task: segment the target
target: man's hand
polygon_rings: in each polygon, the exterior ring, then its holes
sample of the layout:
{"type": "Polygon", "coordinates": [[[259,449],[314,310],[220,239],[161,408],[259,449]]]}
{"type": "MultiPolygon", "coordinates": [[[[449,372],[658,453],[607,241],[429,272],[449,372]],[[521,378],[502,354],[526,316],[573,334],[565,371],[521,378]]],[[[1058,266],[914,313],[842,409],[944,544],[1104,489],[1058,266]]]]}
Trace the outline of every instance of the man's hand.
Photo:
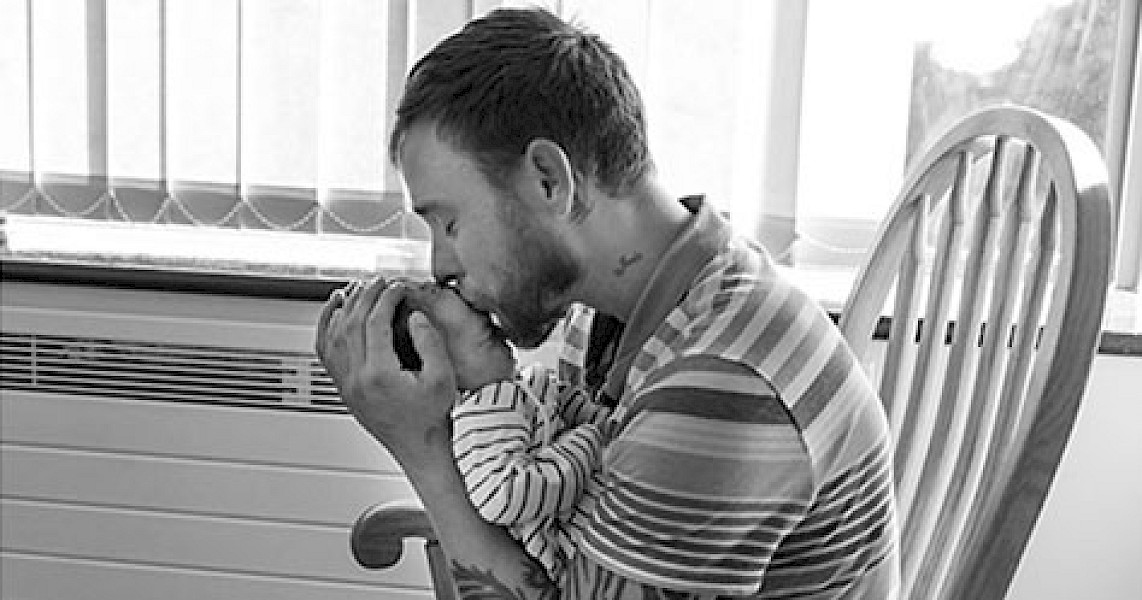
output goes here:
{"type": "Polygon", "coordinates": [[[409,318],[411,338],[424,363],[420,371],[402,371],[393,346],[392,321],[396,307],[409,291],[398,282],[388,285],[380,279],[361,285],[354,284],[334,292],[321,313],[317,331],[317,353],[342,394],[343,401],[360,424],[384,446],[402,466],[426,510],[448,558],[462,597],[551,600],[559,595],[541,567],[506,530],[483,520],[469,499],[452,453],[450,413],[456,397],[455,376],[441,337],[421,312],[409,318]]]}
{"type": "Polygon", "coordinates": [[[356,282],[334,292],[321,312],[317,330],[316,351],[340,392],[343,401],[353,416],[404,465],[445,449],[450,453],[451,429],[449,414],[457,394],[453,369],[439,334],[422,313],[415,313],[409,318],[410,332],[415,346],[423,361],[421,371],[403,371],[393,348],[392,323],[397,304],[407,295],[408,289],[400,281],[389,284],[379,278],[363,284],[356,282]]]}

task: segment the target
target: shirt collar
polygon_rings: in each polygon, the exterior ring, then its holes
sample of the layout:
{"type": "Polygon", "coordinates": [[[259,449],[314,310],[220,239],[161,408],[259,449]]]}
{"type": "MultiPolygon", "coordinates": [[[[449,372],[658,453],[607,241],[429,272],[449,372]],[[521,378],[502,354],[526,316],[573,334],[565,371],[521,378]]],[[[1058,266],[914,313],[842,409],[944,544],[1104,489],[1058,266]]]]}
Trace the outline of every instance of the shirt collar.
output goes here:
{"type": "Polygon", "coordinates": [[[679,200],[692,214],[687,224],[663,254],[625,324],[614,361],[608,373],[604,390],[611,399],[616,400],[621,396],[627,372],[637,353],[675,307],[680,303],[692,286],[696,277],[709,262],[731,240],[732,232],[728,222],[711,208],[702,196],[687,196],[679,200]]]}

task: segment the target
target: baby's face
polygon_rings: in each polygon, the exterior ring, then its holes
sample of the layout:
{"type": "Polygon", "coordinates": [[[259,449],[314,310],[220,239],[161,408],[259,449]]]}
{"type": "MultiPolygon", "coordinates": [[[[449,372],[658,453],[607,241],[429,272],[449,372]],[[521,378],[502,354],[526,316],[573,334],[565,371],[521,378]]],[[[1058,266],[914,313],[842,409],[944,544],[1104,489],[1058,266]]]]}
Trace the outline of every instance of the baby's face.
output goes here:
{"type": "Polygon", "coordinates": [[[494,327],[488,315],[473,310],[454,290],[429,283],[411,285],[408,299],[411,307],[424,313],[441,334],[454,369],[458,388],[466,390],[473,390],[493,382],[511,379],[514,375],[516,364],[513,350],[507,343],[502,333],[494,327]]]}

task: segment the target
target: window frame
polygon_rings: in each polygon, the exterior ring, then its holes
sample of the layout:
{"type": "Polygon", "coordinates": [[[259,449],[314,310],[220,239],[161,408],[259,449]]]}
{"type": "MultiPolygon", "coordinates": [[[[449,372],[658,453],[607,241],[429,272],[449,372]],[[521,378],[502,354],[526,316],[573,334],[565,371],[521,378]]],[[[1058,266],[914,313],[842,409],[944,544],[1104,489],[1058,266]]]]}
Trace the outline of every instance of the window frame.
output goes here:
{"type": "Polygon", "coordinates": [[[1117,262],[1114,277],[1118,289],[1142,295],[1142,201],[1142,9],[1138,2],[1121,2],[1120,26],[1116,64],[1120,66],[1115,74],[1115,86],[1122,90],[1112,98],[1107,134],[1116,142],[1113,146],[1118,154],[1107,156],[1112,185],[1116,191],[1114,211],[1118,243],[1117,262]],[[1132,64],[1122,58],[1133,56],[1132,64]]]}
{"type": "MultiPolygon", "coordinates": [[[[1142,111],[1142,46],[1139,42],[1139,4],[1126,0],[1121,3],[1120,29],[1115,90],[1108,113],[1108,164],[1114,187],[1119,240],[1115,277],[1117,288],[1138,294],[1142,270],[1142,111]]],[[[150,268],[133,268],[27,261],[5,257],[2,278],[27,281],[54,281],[210,293],[233,293],[258,296],[313,299],[322,298],[345,280],[271,276],[150,268]]],[[[767,163],[785,162],[761,166],[772,180],[767,187],[789,191],[792,199],[778,199],[776,206],[779,212],[796,209],[797,164],[777,149],[801,146],[800,109],[803,105],[802,86],[783,77],[772,76],[766,89],[772,105],[765,139],[767,163]]],[[[407,14],[402,15],[410,27],[410,38],[403,40],[412,56],[455,25],[451,21],[462,20],[499,4],[492,0],[452,3],[454,10],[443,15],[418,10],[419,2],[398,3],[407,14]]],[[[775,50],[785,56],[791,47],[799,46],[803,53],[808,41],[804,4],[799,0],[776,0],[782,35],[774,37],[775,50]]],[[[88,102],[88,121],[94,132],[106,134],[106,93],[92,94],[88,102]]],[[[768,205],[754,235],[775,226],[793,239],[795,216],[772,215],[773,206],[768,205]]],[[[97,53],[88,60],[88,76],[106,74],[106,57],[97,53]]],[[[99,1],[89,3],[98,9],[88,27],[96,27],[106,19],[106,4],[99,1]]],[[[107,156],[91,155],[90,160],[105,165],[107,156]]],[[[90,37],[86,43],[100,46],[98,35],[90,37]]],[[[563,2],[556,3],[562,11],[563,2]]]]}

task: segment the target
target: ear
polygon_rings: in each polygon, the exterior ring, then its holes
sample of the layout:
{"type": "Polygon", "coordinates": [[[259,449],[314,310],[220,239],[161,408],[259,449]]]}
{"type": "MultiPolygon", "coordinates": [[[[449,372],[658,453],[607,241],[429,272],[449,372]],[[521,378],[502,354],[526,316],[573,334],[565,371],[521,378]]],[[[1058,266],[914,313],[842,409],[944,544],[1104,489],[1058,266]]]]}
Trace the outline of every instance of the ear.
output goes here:
{"type": "Polygon", "coordinates": [[[571,217],[576,211],[576,180],[574,171],[566,154],[560,145],[548,139],[536,138],[529,143],[523,156],[525,177],[525,192],[545,203],[553,213],[562,217],[571,217]]]}

